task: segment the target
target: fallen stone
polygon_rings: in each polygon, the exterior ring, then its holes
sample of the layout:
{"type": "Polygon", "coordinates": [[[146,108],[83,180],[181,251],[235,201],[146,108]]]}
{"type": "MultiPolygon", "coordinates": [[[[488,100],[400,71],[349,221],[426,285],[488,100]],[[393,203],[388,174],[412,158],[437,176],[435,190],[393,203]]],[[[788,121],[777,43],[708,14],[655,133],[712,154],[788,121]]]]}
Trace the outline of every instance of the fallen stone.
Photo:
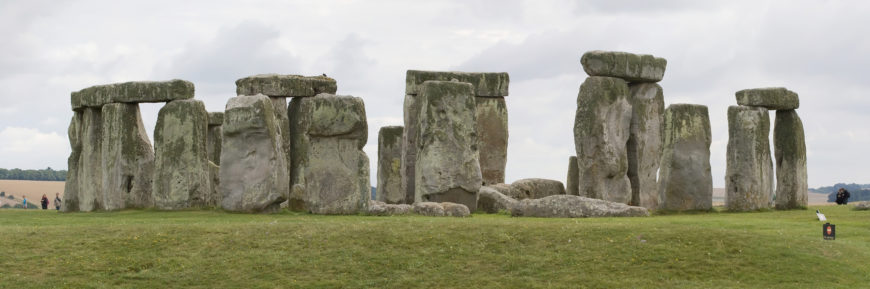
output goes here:
{"type": "Polygon", "coordinates": [[[487,213],[497,213],[502,210],[506,211],[510,211],[511,208],[516,205],[518,201],[501,193],[497,190],[491,187],[486,186],[482,186],[478,192],[478,205],[477,210],[486,212],[487,213]]]}
{"type": "Polygon", "coordinates": [[[470,211],[468,207],[464,205],[450,202],[442,202],[441,205],[444,210],[445,216],[452,217],[466,217],[470,216],[470,211]]]}
{"type": "Polygon", "coordinates": [[[581,63],[585,72],[590,76],[600,76],[620,78],[632,83],[639,82],[657,82],[662,80],[666,68],[667,62],[664,58],[655,57],[651,55],[637,54],[622,52],[600,51],[590,51],[583,54],[581,58],[581,63]]]}
{"type": "Polygon", "coordinates": [[[470,216],[470,211],[465,205],[448,202],[439,203],[435,202],[419,202],[413,204],[413,209],[415,213],[425,216],[429,216],[442,217],[446,216],[461,217],[465,217],[470,216]]]}
{"type": "Polygon", "coordinates": [[[270,97],[308,97],[323,93],[331,94],[335,94],[337,89],[337,85],[334,79],[324,76],[310,76],[290,75],[268,74],[260,74],[239,79],[236,81],[237,91],[237,95],[250,95],[263,94],[270,97]]]}
{"type": "Polygon", "coordinates": [[[374,200],[370,200],[367,213],[368,215],[381,216],[406,215],[413,213],[413,206],[406,204],[389,204],[374,200]]]}
{"type": "Polygon", "coordinates": [[[854,204],[854,210],[870,210],[870,201],[861,201],[863,202],[858,202],[854,204]]]}
{"type": "Polygon", "coordinates": [[[114,102],[116,103],[168,102],[173,100],[190,99],[194,97],[194,84],[188,81],[175,79],[168,81],[141,81],[92,86],[72,93],[72,107],[74,110],[83,107],[100,107],[105,104],[114,102]]]}
{"type": "Polygon", "coordinates": [[[776,209],[805,209],[808,204],[808,192],[805,137],[802,122],[796,111],[792,110],[777,110],[774,127],[774,149],[776,161],[776,209]]]}
{"type": "Polygon", "coordinates": [[[495,190],[499,192],[500,193],[513,198],[513,191],[510,185],[501,183],[502,184],[494,184],[486,185],[486,186],[495,190]]]}
{"type": "Polygon", "coordinates": [[[799,108],[799,98],[796,93],[781,87],[777,87],[773,88],[767,88],[747,89],[739,91],[736,94],[737,103],[740,105],[766,108],[770,110],[793,110],[799,108]]]}
{"type": "Polygon", "coordinates": [[[747,211],[770,208],[773,204],[773,179],[774,175],[769,143],[770,121],[766,108],[741,106],[730,106],[728,110],[729,138],[727,149],[726,190],[726,209],[733,211],[747,211]]]}
{"type": "Polygon", "coordinates": [[[152,206],[152,178],[154,167],[154,151],[143,124],[138,104],[132,103],[111,103],[103,106],[101,111],[102,117],[102,191],[102,202],[104,210],[118,210],[126,208],[144,208],[152,206]]]}
{"type": "Polygon", "coordinates": [[[555,195],[539,199],[527,199],[520,201],[511,210],[511,215],[515,217],[546,217],[569,218],[604,217],[642,217],[649,216],[648,210],[642,207],[630,206],[625,204],[571,195],[555,195]]]}
{"type": "Polygon", "coordinates": [[[207,196],[211,190],[209,186],[207,150],[206,146],[208,117],[202,101],[192,99],[171,101],[160,109],[154,135],[155,149],[155,170],[152,187],[152,195],[155,207],[162,210],[174,210],[192,207],[203,207],[207,205],[207,196]]]}
{"type": "Polygon", "coordinates": [[[208,115],[209,121],[207,135],[207,156],[209,161],[217,165],[220,165],[220,158],[222,142],[222,127],[224,115],[224,112],[209,112],[208,115]]]}
{"type": "Polygon", "coordinates": [[[574,135],[579,171],[579,194],[581,196],[628,204],[631,200],[632,193],[630,182],[627,174],[628,170],[627,143],[629,136],[632,113],[631,105],[628,100],[629,96],[629,89],[626,82],[618,78],[593,76],[587,78],[581,86],[577,100],[577,107],[574,128],[574,135]]]}
{"type": "Polygon", "coordinates": [[[566,194],[571,195],[579,195],[579,170],[576,156],[570,156],[569,159],[568,171],[566,181],[566,194]]]}
{"type": "Polygon", "coordinates": [[[508,116],[504,97],[491,98],[485,97],[475,97],[476,107],[476,128],[478,139],[478,147],[480,158],[480,166],[484,185],[500,183],[504,183],[505,168],[507,159],[508,131],[508,116]]]}
{"type": "Polygon", "coordinates": [[[644,207],[651,210],[658,208],[660,199],[658,192],[657,176],[660,164],[663,138],[662,132],[665,108],[662,87],[655,83],[638,83],[629,85],[631,95],[629,100],[632,105],[632,117],[630,129],[630,134],[627,145],[628,169],[627,174],[631,184],[632,196],[630,205],[644,207]]]}
{"type": "Polygon", "coordinates": [[[378,161],[377,184],[377,201],[384,202],[390,204],[402,204],[406,203],[406,193],[402,190],[401,173],[402,137],[404,129],[402,126],[387,126],[380,128],[378,136],[378,161]]]}
{"type": "Polygon", "coordinates": [[[528,199],[537,199],[553,195],[561,195],[566,194],[565,188],[560,181],[536,178],[528,178],[515,181],[510,185],[512,190],[512,195],[515,195],[517,200],[528,199]]]}
{"type": "Polygon", "coordinates": [[[710,161],[711,132],[707,107],[702,105],[682,104],[672,104],[665,110],[663,152],[659,176],[659,193],[662,198],[660,208],[673,211],[700,210],[708,210],[712,208],[712,179],[710,161]]]}
{"type": "Polygon", "coordinates": [[[481,97],[501,97],[508,96],[509,76],[506,72],[494,73],[479,73],[457,72],[424,71],[416,70],[408,70],[406,76],[406,94],[413,95],[417,95],[422,91],[424,82],[429,81],[450,81],[455,80],[459,82],[468,83],[473,86],[473,95],[481,97]]]}

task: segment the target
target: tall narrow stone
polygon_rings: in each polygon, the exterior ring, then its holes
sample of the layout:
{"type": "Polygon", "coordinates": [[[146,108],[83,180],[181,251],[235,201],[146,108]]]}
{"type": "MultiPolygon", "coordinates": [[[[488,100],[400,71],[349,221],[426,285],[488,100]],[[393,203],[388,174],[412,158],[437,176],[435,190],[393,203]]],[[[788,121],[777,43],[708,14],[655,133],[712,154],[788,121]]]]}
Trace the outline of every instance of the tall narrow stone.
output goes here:
{"type": "Polygon", "coordinates": [[[776,209],[801,209],[806,208],[808,201],[808,193],[806,155],[806,146],[802,121],[795,110],[777,110],[774,127],[774,149],[776,161],[776,175],[777,179],[776,192],[776,209]]]}
{"type": "Polygon", "coordinates": [[[771,160],[769,143],[770,121],[767,109],[762,107],[730,106],[728,110],[729,140],[727,148],[726,193],[726,209],[733,211],[746,211],[770,208],[773,204],[773,165],[771,160]]]}
{"type": "Polygon", "coordinates": [[[66,212],[73,212],[79,210],[78,202],[79,196],[79,187],[80,161],[82,150],[82,144],[81,140],[82,134],[82,125],[83,111],[74,111],[74,115],[71,120],[68,130],[68,136],[71,148],[71,153],[68,159],[68,168],[63,197],[61,211],[66,212]]]}
{"type": "Polygon", "coordinates": [[[378,161],[377,184],[377,200],[389,204],[406,204],[405,193],[402,189],[401,182],[401,167],[402,137],[404,129],[402,126],[387,126],[380,128],[378,136],[378,161]]]}
{"type": "Polygon", "coordinates": [[[85,107],[83,111],[81,133],[81,154],[79,164],[79,187],[78,194],[79,210],[85,212],[103,209],[102,162],[102,117],[101,108],[97,107],[85,107]]]}
{"type": "Polygon", "coordinates": [[[415,168],[415,200],[419,202],[450,202],[462,204],[471,209],[477,209],[477,193],[482,183],[476,128],[475,103],[473,86],[467,83],[443,81],[428,81],[423,83],[419,94],[420,110],[416,135],[418,149],[415,168]]]}
{"type": "Polygon", "coordinates": [[[206,139],[207,135],[208,116],[203,103],[198,100],[189,99],[171,101],[160,109],[154,135],[155,147],[155,171],[153,180],[152,193],[155,206],[159,209],[170,210],[192,207],[201,207],[207,205],[210,192],[208,175],[206,139]]]}
{"type": "Polygon", "coordinates": [[[707,107],[702,105],[682,104],[672,104],[665,110],[664,125],[664,139],[659,182],[659,191],[662,198],[661,209],[678,211],[691,210],[709,210],[712,206],[712,180],[710,164],[710,156],[711,134],[708,111],[707,107]]]}
{"type": "Polygon", "coordinates": [[[576,156],[569,156],[569,163],[567,176],[566,183],[566,194],[571,195],[579,195],[579,170],[576,156]]]}
{"type": "Polygon", "coordinates": [[[632,116],[629,139],[627,144],[628,170],[627,174],[630,180],[632,192],[631,205],[644,207],[651,210],[658,208],[660,199],[658,191],[657,175],[659,168],[661,157],[663,137],[662,132],[662,123],[664,119],[664,101],[662,87],[655,83],[638,83],[629,85],[631,95],[629,99],[632,105],[632,116]]]}
{"type": "Polygon", "coordinates": [[[627,83],[621,79],[609,77],[593,77],[587,78],[581,86],[577,100],[577,107],[574,128],[575,145],[579,169],[579,195],[587,197],[628,204],[631,200],[632,193],[629,179],[627,175],[628,169],[628,162],[626,146],[629,136],[632,113],[629,97],[629,89],[627,83]]]}
{"type": "Polygon", "coordinates": [[[404,131],[402,139],[401,172],[402,189],[405,193],[405,203],[410,204],[415,203],[415,175],[417,152],[418,151],[417,140],[418,123],[420,108],[420,104],[417,95],[406,94],[403,107],[404,121],[404,131]]]}
{"type": "Polygon", "coordinates": [[[222,126],[224,118],[224,112],[209,112],[208,115],[207,150],[208,160],[219,166],[220,164],[220,160],[222,137],[222,126]]]}
{"type": "MultiPolygon", "coordinates": [[[[282,141],[281,155],[285,157],[285,161],[287,170],[287,174],[289,177],[290,172],[289,164],[292,162],[291,157],[292,152],[291,143],[291,139],[289,129],[288,104],[285,97],[268,97],[273,106],[273,110],[276,121],[277,132],[282,141]]],[[[289,178],[288,179],[288,191],[289,189],[289,178]]]]}
{"type": "Polygon", "coordinates": [[[282,136],[279,133],[279,122],[275,115],[272,101],[265,95],[259,94],[252,96],[238,96],[228,100],[224,117],[221,158],[220,181],[221,207],[226,210],[240,212],[276,212],[280,210],[280,204],[286,200],[289,192],[289,178],[282,136]]]}
{"type": "Polygon", "coordinates": [[[104,210],[117,210],[127,208],[141,208],[150,207],[152,203],[152,179],[154,164],[154,152],[150,141],[145,130],[137,103],[111,103],[102,106],[102,129],[103,133],[102,142],[102,202],[104,210]]]}
{"type": "Polygon", "coordinates": [[[475,110],[476,116],[476,129],[478,136],[478,146],[480,157],[480,164],[482,175],[483,185],[504,183],[505,177],[505,170],[507,158],[508,132],[508,115],[504,97],[475,97],[476,106],[475,110]]]}

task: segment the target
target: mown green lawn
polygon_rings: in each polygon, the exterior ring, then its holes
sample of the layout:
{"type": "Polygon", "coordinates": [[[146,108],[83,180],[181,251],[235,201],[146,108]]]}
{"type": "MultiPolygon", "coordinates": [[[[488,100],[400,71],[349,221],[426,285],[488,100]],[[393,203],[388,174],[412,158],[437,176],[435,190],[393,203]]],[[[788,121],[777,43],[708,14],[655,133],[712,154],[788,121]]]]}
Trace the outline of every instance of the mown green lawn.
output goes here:
{"type": "Polygon", "coordinates": [[[854,211],[849,207],[819,207],[837,227],[837,241],[822,241],[820,222],[815,219],[815,207],[800,211],[741,213],[713,213],[657,216],[646,218],[550,219],[477,214],[469,218],[337,216],[325,216],[291,213],[268,215],[233,214],[216,211],[184,211],[180,212],[130,211],[106,213],[60,213],[37,210],[0,210],[0,287],[5,288],[321,288],[695,288],[727,287],[740,288],[868,288],[870,284],[870,211],[854,211]]]}

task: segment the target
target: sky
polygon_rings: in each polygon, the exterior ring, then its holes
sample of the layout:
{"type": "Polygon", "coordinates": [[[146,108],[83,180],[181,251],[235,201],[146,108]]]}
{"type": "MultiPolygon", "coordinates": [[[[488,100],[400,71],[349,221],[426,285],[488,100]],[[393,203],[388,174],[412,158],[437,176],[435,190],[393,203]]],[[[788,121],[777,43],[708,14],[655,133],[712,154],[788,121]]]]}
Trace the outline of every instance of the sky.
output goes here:
{"type": "MultiPolygon", "coordinates": [[[[326,74],[338,81],[338,94],[358,96],[365,101],[370,134],[364,150],[372,160],[372,181],[376,185],[377,131],[381,126],[402,125],[405,70],[452,70],[474,72],[507,72],[510,76],[510,94],[506,99],[509,116],[507,182],[534,177],[565,181],[569,156],[574,155],[573,127],[578,89],[586,76],[580,64],[580,55],[589,50],[610,50],[655,55],[669,62],[662,82],[666,104],[685,103],[708,105],[712,130],[711,163],[714,187],[724,187],[728,105],[736,105],[735,91],[750,88],[781,86],[799,93],[806,140],[810,188],[842,182],[870,183],[867,149],[870,145],[870,37],[870,1],[626,1],[211,1],[18,1],[0,0],[0,113],[0,168],[66,169],[70,148],[66,132],[71,118],[70,93],[94,85],[129,81],[183,79],[194,82],[197,99],[203,100],[208,111],[222,111],[228,99],[235,96],[235,79],[263,73],[315,75],[326,74]]],[[[161,104],[141,104],[143,121],[151,138],[161,104]]]]}

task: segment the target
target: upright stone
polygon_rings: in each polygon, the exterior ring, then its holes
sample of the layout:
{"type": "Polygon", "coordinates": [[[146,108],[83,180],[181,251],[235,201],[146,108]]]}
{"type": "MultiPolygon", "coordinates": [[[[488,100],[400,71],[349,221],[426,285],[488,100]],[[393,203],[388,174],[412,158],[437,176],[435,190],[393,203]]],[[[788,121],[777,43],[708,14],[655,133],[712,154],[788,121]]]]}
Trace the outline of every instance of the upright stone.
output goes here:
{"type": "Polygon", "coordinates": [[[81,154],[79,164],[78,199],[79,210],[86,212],[103,209],[102,162],[102,144],[103,134],[102,125],[103,125],[101,109],[97,107],[85,107],[83,111],[81,133],[81,154]]]}
{"type": "Polygon", "coordinates": [[[706,106],[689,104],[672,104],[665,110],[664,125],[664,139],[659,182],[659,193],[662,198],[660,208],[667,210],[679,211],[692,210],[709,210],[712,206],[712,180],[710,164],[710,156],[711,134],[708,111],[706,106]]]}
{"type": "Polygon", "coordinates": [[[224,118],[224,112],[209,112],[208,115],[207,150],[208,160],[219,166],[220,164],[220,159],[222,139],[222,126],[224,118]]]}
{"type": "Polygon", "coordinates": [[[504,183],[507,157],[508,133],[508,116],[504,97],[475,97],[476,107],[475,111],[476,115],[476,129],[478,136],[478,146],[480,157],[480,164],[482,175],[484,185],[504,183]]]}
{"type": "Polygon", "coordinates": [[[632,114],[632,109],[629,100],[629,89],[627,83],[621,79],[609,77],[593,77],[587,78],[581,86],[577,100],[577,107],[574,128],[575,146],[577,154],[579,173],[579,195],[586,197],[627,204],[631,201],[632,193],[630,182],[627,175],[628,169],[628,162],[626,144],[628,140],[632,114]]]}
{"type": "Polygon", "coordinates": [[[410,204],[415,203],[415,178],[416,161],[418,148],[417,143],[417,128],[420,110],[418,96],[416,95],[406,94],[403,105],[404,123],[404,132],[402,137],[401,174],[402,189],[405,193],[405,203],[410,204]]]}
{"type": "Polygon", "coordinates": [[[104,210],[117,210],[127,208],[143,208],[152,206],[152,177],[154,169],[154,151],[143,124],[138,103],[111,103],[102,106],[102,187],[103,195],[102,202],[104,210]]]}
{"type": "Polygon", "coordinates": [[[377,200],[389,204],[402,204],[406,203],[405,193],[402,189],[401,182],[401,167],[402,137],[404,129],[402,126],[388,126],[380,128],[378,136],[378,161],[377,184],[377,200]]]}
{"type": "Polygon", "coordinates": [[[423,83],[419,94],[420,110],[418,123],[417,140],[418,152],[416,157],[415,174],[415,200],[419,202],[450,202],[462,204],[471,209],[477,209],[477,194],[482,182],[476,129],[475,102],[473,94],[473,86],[467,83],[440,81],[428,81],[423,83]]]}
{"type": "Polygon", "coordinates": [[[159,112],[154,136],[155,146],[155,170],[152,189],[152,194],[155,205],[158,209],[169,210],[181,209],[191,207],[201,207],[207,205],[207,199],[210,191],[208,178],[207,151],[206,145],[208,118],[203,102],[197,100],[190,99],[170,101],[159,112]]]}
{"type": "Polygon", "coordinates": [[[805,137],[802,122],[795,110],[777,110],[774,127],[774,149],[777,167],[776,172],[777,181],[776,190],[776,209],[801,209],[806,208],[808,201],[808,192],[805,137]]]}
{"type": "Polygon", "coordinates": [[[228,100],[224,117],[221,158],[220,181],[221,207],[226,210],[240,212],[276,212],[280,210],[280,204],[286,200],[289,192],[289,178],[282,136],[279,133],[279,123],[276,117],[272,103],[267,96],[259,94],[252,96],[238,96],[228,100]]]}
{"type": "Polygon", "coordinates": [[[770,110],[793,110],[799,108],[799,99],[797,94],[785,88],[779,87],[774,87],[772,88],[763,88],[749,89],[738,91],[736,94],[737,103],[744,106],[763,107],[770,110]]]}
{"type": "Polygon", "coordinates": [[[627,145],[628,167],[628,174],[631,184],[632,196],[630,205],[644,207],[651,210],[658,208],[660,199],[658,189],[657,176],[661,158],[663,136],[662,131],[662,124],[665,111],[662,87],[655,83],[638,83],[629,85],[631,95],[629,99],[632,105],[632,116],[630,128],[630,134],[627,145]]]}
{"type": "Polygon", "coordinates": [[[768,140],[770,129],[770,122],[767,109],[759,107],[737,106],[730,106],[728,110],[729,138],[727,149],[726,190],[726,209],[733,211],[748,211],[769,208],[773,205],[773,166],[770,154],[770,145],[768,140]]]}
{"type": "Polygon", "coordinates": [[[664,58],[660,58],[649,55],[642,55],[623,52],[599,51],[590,51],[583,54],[581,58],[581,63],[586,73],[591,76],[600,76],[620,78],[632,83],[643,82],[657,82],[662,80],[666,68],[667,62],[664,58]]]}
{"type": "Polygon", "coordinates": [[[79,111],[74,111],[74,115],[71,120],[68,130],[68,136],[71,147],[71,153],[68,159],[68,168],[63,197],[61,211],[66,212],[73,212],[79,210],[78,202],[79,196],[79,175],[81,171],[80,164],[80,159],[82,151],[82,124],[83,112],[79,111]]]}
{"type": "Polygon", "coordinates": [[[576,156],[569,156],[569,163],[567,176],[566,183],[566,194],[571,195],[579,195],[579,171],[578,164],[576,156]]]}

